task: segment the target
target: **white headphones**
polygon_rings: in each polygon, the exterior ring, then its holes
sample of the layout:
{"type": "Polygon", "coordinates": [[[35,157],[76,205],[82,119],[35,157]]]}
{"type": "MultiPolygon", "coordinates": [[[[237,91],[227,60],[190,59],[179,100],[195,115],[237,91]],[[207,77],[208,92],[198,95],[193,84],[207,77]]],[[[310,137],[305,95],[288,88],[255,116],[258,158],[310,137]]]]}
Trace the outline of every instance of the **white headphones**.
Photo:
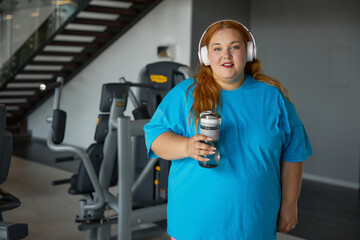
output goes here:
{"type": "Polygon", "coordinates": [[[241,27],[245,29],[249,36],[250,36],[251,40],[247,42],[247,62],[250,62],[256,59],[256,45],[255,40],[253,36],[249,30],[244,25],[239,22],[232,20],[228,20],[227,19],[223,20],[217,21],[212,24],[205,30],[200,39],[198,49],[198,55],[200,63],[206,65],[204,66],[209,66],[210,64],[208,57],[208,50],[206,46],[201,47],[202,41],[206,33],[211,27],[217,23],[225,21],[230,21],[239,24],[241,27]]]}

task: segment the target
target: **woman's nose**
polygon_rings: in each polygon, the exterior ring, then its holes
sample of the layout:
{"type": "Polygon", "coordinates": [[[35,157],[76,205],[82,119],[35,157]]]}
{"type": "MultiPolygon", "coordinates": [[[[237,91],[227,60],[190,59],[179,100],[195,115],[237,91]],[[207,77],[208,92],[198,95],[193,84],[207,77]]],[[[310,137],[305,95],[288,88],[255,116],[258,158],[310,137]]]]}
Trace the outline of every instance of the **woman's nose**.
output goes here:
{"type": "Polygon", "coordinates": [[[223,51],[223,58],[230,58],[231,57],[231,53],[229,49],[227,49],[223,51]]]}

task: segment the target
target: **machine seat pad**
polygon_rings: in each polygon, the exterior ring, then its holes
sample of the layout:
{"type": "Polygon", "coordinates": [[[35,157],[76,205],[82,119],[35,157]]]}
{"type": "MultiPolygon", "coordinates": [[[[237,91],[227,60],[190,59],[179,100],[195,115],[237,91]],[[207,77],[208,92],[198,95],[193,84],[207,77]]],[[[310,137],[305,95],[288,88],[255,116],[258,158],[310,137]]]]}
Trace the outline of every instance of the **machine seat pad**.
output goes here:
{"type": "MultiPolygon", "coordinates": [[[[80,163],[79,169],[77,174],[72,176],[70,181],[71,185],[70,189],[68,191],[69,193],[74,195],[79,194],[86,194],[94,192],[94,189],[89,177],[89,176],[83,163],[80,163]]],[[[89,146],[86,152],[90,158],[97,176],[98,176],[103,158],[103,148],[104,144],[94,143],[89,146]]],[[[117,161],[115,161],[114,171],[113,172],[111,182],[111,186],[116,186],[118,177],[117,170],[117,161]]]]}

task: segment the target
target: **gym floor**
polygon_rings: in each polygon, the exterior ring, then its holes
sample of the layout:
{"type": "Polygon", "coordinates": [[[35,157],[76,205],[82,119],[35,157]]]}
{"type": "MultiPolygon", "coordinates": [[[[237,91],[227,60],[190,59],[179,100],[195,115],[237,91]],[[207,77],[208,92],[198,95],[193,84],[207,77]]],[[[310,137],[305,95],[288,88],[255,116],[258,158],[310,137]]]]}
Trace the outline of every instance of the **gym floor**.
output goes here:
{"type": "MultiPolygon", "coordinates": [[[[21,199],[22,204],[19,208],[3,213],[4,220],[10,222],[23,222],[29,225],[29,239],[75,240],[85,239],[85,233],[77,230],[77,224],[73,221],[78,213],[78,201],[80,197],[67,194],[68,185],[51,186],[51,181],[70,177],[77,168],[78,162],[54,164],[53,158],[60,156],[48,150],[45,143],[41,141],[34,141],[30,142],[15,142],[12,161],[8,179],[1,187],[21,199]]],[[[278,240],[324,239],[339,240],[350,239],[360,239],[360,199],[357,190],[336,187],[304,180],[302,188],[302,192],[299,202],[299,225],[288,234],[278,234],[278,240]]],[[[148,231],[153,225],[143,225],[133,229],[133,239],[140,240],[168,240],[169,237],[164,230],[148,231]]],[[[116,234],[116,229],[111,230],[116,234]]]]}

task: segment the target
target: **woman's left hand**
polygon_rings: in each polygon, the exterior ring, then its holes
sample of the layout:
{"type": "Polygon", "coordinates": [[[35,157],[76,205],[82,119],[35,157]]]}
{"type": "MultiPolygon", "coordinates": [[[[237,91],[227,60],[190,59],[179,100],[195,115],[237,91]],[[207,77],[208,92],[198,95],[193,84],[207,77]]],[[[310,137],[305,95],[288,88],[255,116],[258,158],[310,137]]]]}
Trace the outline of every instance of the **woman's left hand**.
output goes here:
{"type": "Polygon", "coordinates": [[[297,203],[290,203],[282,202],[279,210],[277,222],[278,232],[283,232],[285,233],[290,231],[295,228],[298,222],[297,217],[298,212],[297,207],[297,203]]]}

